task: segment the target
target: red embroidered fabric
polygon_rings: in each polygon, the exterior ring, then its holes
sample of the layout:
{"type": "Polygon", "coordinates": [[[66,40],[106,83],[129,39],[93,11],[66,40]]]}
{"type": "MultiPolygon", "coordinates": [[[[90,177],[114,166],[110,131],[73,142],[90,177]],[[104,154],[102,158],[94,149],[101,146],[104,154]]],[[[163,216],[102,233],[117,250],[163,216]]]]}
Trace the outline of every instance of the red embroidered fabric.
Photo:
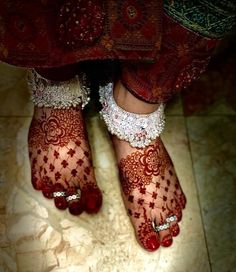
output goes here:
{"type": "Polygon", "coordinates": [[[89,0],[60,0],[56,1],[40,0],[31,1],[25,0],[2,0],[0,4],[0,60],[19,66],[36,67],[55,67],[78,62],[83,60],[106,59],[154,59],[160,46],[161,32],[161,15],[163,7],[162,1],[150,0],[151,1],[131,0],[89,0]]]}
{"type": "Polygon", "coordinates": [[[208,39],[190,31],[179,24],[169,17],[165,15],[163,17],[163,32],[161,49],[157,57],[155,63],[136,62],[131,64],[124,62],[122,68],[122,73],[121,80],[124,86],[137,97],[147,102],[156,103],[166,102],[175,94],[179,92],[186,87],[203,72],[204,72],[214,49],[218,42],[218,40],[208,39]]]}

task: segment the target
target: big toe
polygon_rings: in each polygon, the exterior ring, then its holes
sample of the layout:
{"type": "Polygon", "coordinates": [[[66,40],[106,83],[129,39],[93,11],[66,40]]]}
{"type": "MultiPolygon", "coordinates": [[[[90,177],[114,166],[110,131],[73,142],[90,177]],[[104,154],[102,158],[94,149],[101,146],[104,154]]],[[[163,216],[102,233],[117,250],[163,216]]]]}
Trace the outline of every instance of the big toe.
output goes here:
{"type": "Polygon", "coordinates": [[[88,186],[87,188],[83,189],[83,200],[85,211],[90,214],[93,213],[97,213],[100,209],[102,205],[102,194],[100,189],[96,186],[88,186]]]}
{"type": "Polygon", "coordinates": [[[160,246],[160,241],[159,236],[153,228],[150,220],[145,222],[143,222],[139,225],[136,225],[134,221],[133,223],[136,233],[136,237],[141,246],[145,249],[150,252],[156,251],[160,246]]]}
{"type": "Polygon", "coordinates": [[[145,249],[151,252],[156,251],[160,246],[159,238],[154,232],[153,235],[146,239],[145,245],[145,249]]]}

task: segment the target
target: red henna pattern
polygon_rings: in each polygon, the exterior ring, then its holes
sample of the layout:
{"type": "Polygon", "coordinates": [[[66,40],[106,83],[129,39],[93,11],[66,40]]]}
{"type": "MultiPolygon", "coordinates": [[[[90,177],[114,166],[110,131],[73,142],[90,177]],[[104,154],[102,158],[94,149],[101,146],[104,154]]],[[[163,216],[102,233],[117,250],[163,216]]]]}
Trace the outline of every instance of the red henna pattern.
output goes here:
{"type": "Polygon", "coordinates": [[[144,151],[139,160],[144,167],[145,171],[144,169],[146,175],[154,175],[156,176],[161,175],[164,173],[166,166],[167,162],[166,161],[166,156],[163,157],[163,155],[158,145],[149,145],[144,151]]]}
{"type": "Polygon", "coordinates": [[[72,149],[71,149],[67,152],[68,156],[69,154],[72,158],[76,152],[72,149]]]}
{"type": "Polygon", "coordinates": [[[152,224],[150,219],[147,219],[146,212],[145,208],[143,208],[144,218],[144,220],[138,227],[137,235],[139,240],[144,248],[149,251],[154,251],[158,249],[160,245],[160,243],[159,239],[157,235],[154,231],[152,227],[152,224]]]}
{"type": "Polygon", "coordinates": [[[121,185],[127,201],[125,201],[127,211],[135,227],[138,239],[146,250],[152,251],[156,250],[160,244],[166,247],[172,245],[172,237],[177,236],[179,232],[178,222],[171,223],[170,234],[166,234],[164,238],[162,233],[155,233],[151,223],[154,217],[158,225],[165,223],[168,216],[176,215],[179,222],[182,217],[182,210],[185,206],[186,200],[181,188],[174,169],[173,164],[164,146],[159,137],[154,143],[143,149],[135,149],[135,151],[124,158],[120,159],[119,167],[121,179],[121,185]],[[159,239],[159,234],[161,239],[159,239]]]}
{"type": "MultiPolygon", "coordinates": [[[[62,147],[66,145],[71,141],[77,142],[78,138],[84,140],[86,137],[84,130],[84,124],[82,118],[78,113],[78,109],[69,109],[63,110],[65,109],[56,110],[52,109],[49,116],[45,114],[42,115],[41,118],[33,118],[30,129],[29,134],[29,146],[36,148],[40,148],[47,151],[49,145],[53,145],[62,147]]],[[[60,156],[56,152],[54,155],[55,157],[60,156]]]]}
{"type": "Polygon", "coordinates": [[[54,198],[55,207],[62,210],[68,208],[71,214],[78,215],[85,210],[90,213],[94,213],[98,212],[102,204],[102,196],[101,192],[95,183],[89,146],[87,142],[87,136],[81,113],[76,109],[62,110],[40,109],[36,108],[37,112],[32,121],[29,133],[29,149],[32,171],[32,183],[35,189],[41,190],[44,196],[48,198],[54,198]],[[67,202],[66,197],[78,193],[76,192],[81,187],[81,198],[67,202]],[[54,192],[64,192],[65,196],[54,196],[54,192]]]}
{"type": "Polygon", "coordinates": [[[145,168],[141,165],[140,164],[140,158],[142,154],[142,153],[137,151],[126,157],[126,159],[122,159],[119,164],[121,182],[122,188],[125,195],[128,195],[131,191],[132,190],[139,187],[150,184],[152,179],[151,176],[147,176],[144,172],[145,168]]]}
{"type": "Polygon", "coordinates": [[[178,236],[179,232],[180,234],[180,229],[178,224],[174,224],[174,225],[170,227],[171,235],[174,237],[178,236]]]}
{"type": "Polygon", "coordinates": [[[54,154],[53,154],[56,159],[58,159],[60,154],[56,151],[54,151],[54,154]]]}

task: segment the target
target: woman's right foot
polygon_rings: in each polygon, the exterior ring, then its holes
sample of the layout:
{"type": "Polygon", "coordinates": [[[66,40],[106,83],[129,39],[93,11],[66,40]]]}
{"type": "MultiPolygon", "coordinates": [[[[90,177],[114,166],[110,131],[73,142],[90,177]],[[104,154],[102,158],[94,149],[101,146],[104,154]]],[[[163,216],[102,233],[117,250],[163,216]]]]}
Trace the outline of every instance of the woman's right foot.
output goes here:
{"type": "Polygon", "coordinates": [[[112,137],[118,164],[123,198],[126,209],[133,225],[138,242],[148,251],[154,251],[158,249],[160,245],[166,247],[171,246],[174,237],[179,234],[179,227],[178,223],[182,217],[182,210],[184,209],[186,202],[185,196],[182,190],[175,172],[173,164],[160,138],[158,138],[152,142],[146,148],[132,148],[128,142],[120,140],[115,136],[112,137]],[[157,229],[159,225],[166,226],[164,230],[157,229]],[[170,221],[168,226],[167,222],[170,221]]]}
{"type": "Polygon", "coordinates": [[[138,242],[148,251],[154,251],[158,249],[160,245],[166,247],[172,245],[173,237],[179,235],[179,227],[178,223],[182,217],[182,210],[185,206],[186,200],[180,185],[171,160],[159,136],[162,132],[164,128],[164,109],[163,104],[151,104],[140,100],[134,96],[118,81],[115,85],[113,91],[113,84],[109,84],[100,90],[100,100],[103,106],[101,114],[111,134],[116,155],[119,169],[123,200],[129,216],[133,225],[138,242]]]}
{"type": "Polygon", "coordinates": [[[71,214],[78,215],[85,211],[88,213],[96,213],[100,210],[102,203],[102,194],[96,183],[92,164],[90,147],[88,141],[86,129],[81,109],[72,107],[68,109],[55,109],[35,106],[35,110],[29,131],[28,140],[32,177],[32,181],[33,187],[37,190],[41,190],[43,194],[46,198],[54,199],[55,206],[59,209],[63,210],[68,207],[71,214]]]}

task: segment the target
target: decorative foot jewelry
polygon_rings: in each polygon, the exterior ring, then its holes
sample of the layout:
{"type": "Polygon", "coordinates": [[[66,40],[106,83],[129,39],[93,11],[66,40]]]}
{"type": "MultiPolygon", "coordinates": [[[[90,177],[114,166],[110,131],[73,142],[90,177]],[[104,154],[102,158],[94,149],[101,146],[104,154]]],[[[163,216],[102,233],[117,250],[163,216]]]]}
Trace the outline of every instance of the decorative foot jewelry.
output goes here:
{"type": "Polygon", "coordinates": [[[35,104],[35,110],[28,135],[29,151],[32,173],[32,183],[35,189],[41,190],[45,197],[53,199],[56,207],[61,210],[68,209],[72,215],[78,215],[85,211],[91,213],[97,213],[102,205],[102,195],[96,183],[92,164],[90,147],[88,141],[86,129],[81,110],[89,101],[89,91],[81,87],[78,76],[68,81],[59,82],[48,80],[42,77],[33,70],[29,76],[29,85],[32,89],[32,99],[35,104]],[[89,191],[91,187],[96,188],[93,192],[93,197],[94,201],[92,206],[89,191]]]}
{"type": "Polygon", "coordinates": [[[100,113],[102,117],[105,122],[110,133],[117,136],[119,139],[124,140],[129,142],[132,147],[142,148],[148,145],[161,134],[164,128],[165,121],[164,118],[164,106],[165,105],[161,104],[156,111],[150,114],[137,114],[128,112],[119,107],[116,103],[113,96],[113,85],[114,84],[110,83],[104,87],[101,87],[99,92],[100,94],[100,101],[103,106],[103,108],[100,113]]]}
{"type": "Polygon", "coordinates": [[[32,92],[32,100],[36,107],[48,107],[56,109],[68,109],[71,107],[81,106],[83,110],[83,108],[88,104],[89,100],[90,89],[81,83],[79,76],[77,75],[72,79],[68,81],[54,81],[43,78],[41,75],[39,75],[34,69],[29,71],[28,76],[28,83],[30,88],[32,92]]]}
{"type": "Polygon", "coordinates": [[[74,200],[82,198],[81,197],[81,190],[79,189],[77,189],[77,193],[69,196],[67,197],[66,198],[67,202],[73,201],[74,200]]]}
{"type": "Polygon", "coordinates": [[[170,225],[169,223],[165,223],[160,225],[156,225],[155,222],[152,222],[153,229],[157,232],[158,232],[169,229],[170,225]]]}
{"type": "Polygon", "coordinates": [[[173,216],[170,216],[166,218],[166,222],[169,223],[176,221],[177,221],[177,216],[175,215],[171,215],[173,216]]]}

